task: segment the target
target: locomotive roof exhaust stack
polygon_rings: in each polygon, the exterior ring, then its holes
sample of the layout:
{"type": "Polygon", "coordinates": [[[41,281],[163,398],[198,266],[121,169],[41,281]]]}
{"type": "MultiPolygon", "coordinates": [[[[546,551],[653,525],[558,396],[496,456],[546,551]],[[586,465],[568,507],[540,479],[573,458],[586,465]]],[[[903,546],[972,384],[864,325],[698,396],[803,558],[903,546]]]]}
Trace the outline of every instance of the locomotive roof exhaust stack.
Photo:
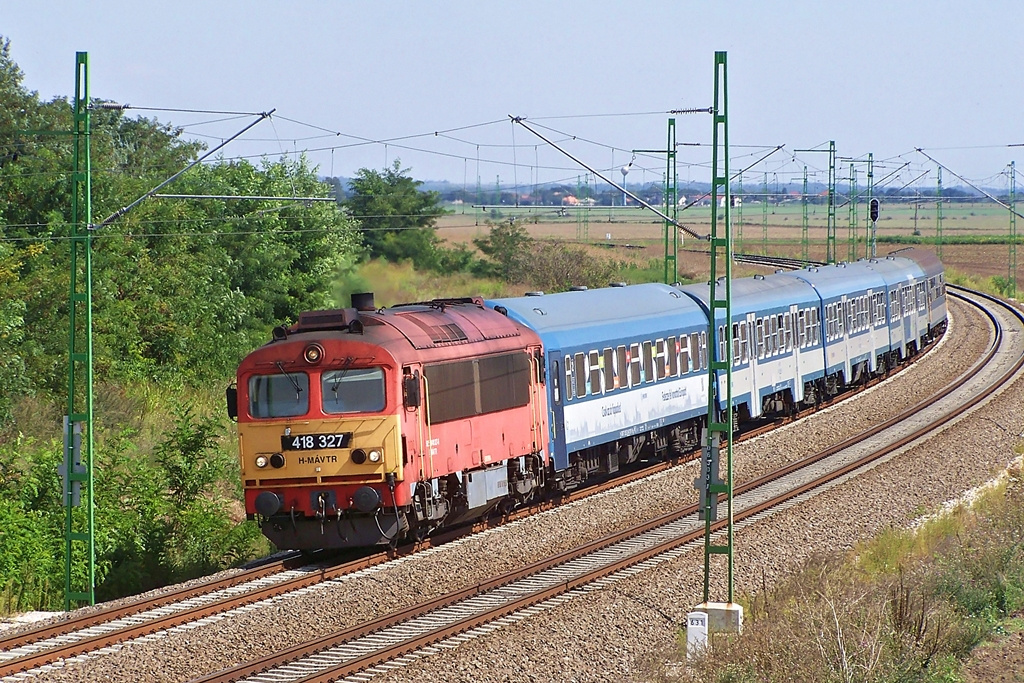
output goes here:
{"type": "Polygon", "coordinates": [[[361,312],[371,312],[375,310],[374,295],[372,292],[365,292],[361,293],[351,293],[351,303],[352,307],[361,312]]]}

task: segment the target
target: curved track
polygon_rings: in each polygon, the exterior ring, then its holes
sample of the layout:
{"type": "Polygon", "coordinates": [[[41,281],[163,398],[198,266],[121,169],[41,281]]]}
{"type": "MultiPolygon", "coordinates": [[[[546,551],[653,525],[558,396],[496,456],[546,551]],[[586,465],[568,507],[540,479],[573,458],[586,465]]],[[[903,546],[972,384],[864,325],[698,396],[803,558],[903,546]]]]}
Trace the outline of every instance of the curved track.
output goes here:
{"type": "MultiPolygon", "coordinates": [[[[697,520],[696,506],[690,505],[628,530],[598,540],[426,603],[198,680],[210,683],[217,681],[295,681],[366,680],[370,675],[408,664],[423,655],[450,648],[576,596],[607,585],[684,553],[703,539],[704,523],[697,520]]],[[[908,446],[938,431],[994,395],[1020,374],[1024,361],[1024,314],[986,295],[958,291],[953,295],[984,307],[993,327],[992,343],[984,358],[942,391],[871,430],[779,470],[736,487],[734,499],[736,523],[739,527],[783,509],[878,464],[908,446]]],[[[713,526],[716,532],[725,527],[724,519],[713,526]]]]}

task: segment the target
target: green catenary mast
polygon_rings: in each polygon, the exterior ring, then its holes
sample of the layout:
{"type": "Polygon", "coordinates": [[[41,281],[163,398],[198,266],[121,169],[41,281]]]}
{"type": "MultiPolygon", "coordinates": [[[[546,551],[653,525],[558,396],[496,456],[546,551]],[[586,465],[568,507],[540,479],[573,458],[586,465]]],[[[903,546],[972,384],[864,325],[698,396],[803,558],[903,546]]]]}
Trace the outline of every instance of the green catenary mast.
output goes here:
{"type": "Polygon", "coordinates": [[[704,601],[708,603],[710,588],[710,557],[714,554],[727,555],[728,602],[732,604],[734,595],[733,566],[732,431],[733,418],[732,395],[732,369],[731,280],[733,252],[731,239],[727,99],[727,69],[725,52],[716,52],[714,89],[710,259],[711,273],[709,294],[708,369],[708,423],[704,446],[704,480],[701,485],[705,494],[703,516],[705,523],[704,601]],[[728,522],[726,545],[711,545],[711,529],[717,497],[720,493],[726,494],[728,522]],[[726,479],[718,482],[713,462],[724,439],[726,446],[726,479]],[[718,410],[718,372],[724,373],[725,398],[722,411],[718,410]],[[723,227],[719,229],[718,218],[719,195],[723,198],[723,227]],[[724,261],[725,277],[719,282],[717,264],[719,257],[724,261]]]}
{"type": "Polygon", "coordinates": [[[835,141],[829,141],[829,173],[828,196],[827,233],[827,262],[833,263],[837,260],[836,237],[836,212],[835,201],[836,165],[835,145],[835,141]]]}
{"type": "Polygon", "coordinates": [[[942,185],[942,171],[941,167],[937,167],[936,210],[936,254],[941,261],[942,257],[942,196],[943,192],[942,185]]]}
{"type": "Polygon", "coordinates": [[[763,177],[762,200],[762,255],[767,255],[768,229],[768,185],[767,172],[765,172],[763,177]]]}
{"type": "Polygon", "coordinates": [[[73,602],[95,603],[95,558],[93,468],[93,372],[91,254],[91,180],[88,54],[79,51],[76,55],[76,78],[73,119],[73,160],[71,211],[68,390],[64,459],[66,520],[65,524],[65,608],[70,610],[73,602]],[[77,510],[83,482],[85,486],[85,511],[77,510]],[[84,561],[84,573],[75,568],[84,561]]]}
{"type": "MultiPolygon", "coordinates": [[[[869,211],[866,213],[865,236],[865,258],[873,258],[875,255],[873,251],[872,234],[872,223],[869,211]]],[[[867,203],[870,208],[873,197],[873,154],[869,152],[867,160],[867,184],[866,193],[867,203]]]]}
{"type": "Polygon", "coordinates": [[[678,281],[678,267],[677,260],[679,231],[676,227],[678,216],[678,179],[676,149],[676,123],[675,118],[669,118],[667,132],[667,147],[665,197],[666,215],[671,217],[672,221],[664,220],[665,237],[664,244],[664,280],[667,285],[678,281]],[[669,237],[670,231],[672,236],[671,241],[671,250],[669,237]]]}
{"type": "Polygon", "coordinates": [[[802,202],[802,218],[801,241],[801,256],[804,267],[809,264],[809,227],[808,204],[808,170],[806,164],[803,169],[802,202]]]}
{"type": "Polygon", "coordinates": [[[1016,244],[1017,240],[1016,223],[1015,186],[1015,162],[1011,161],[1009,168],[1009,173],[1010,177],[1009,188],[1010,220],[1009,251],[1008,282],[1008,296],[1012,299],[1016,299],[1016,268],[1017,264],[1016,253],[1016,244]]]}
{"type": "Polygon", "coordinates": [[[848,261],[852,262],[857,261],[856,238],[858,218],[857,213],[857,184],[856,167],[852,162],[850,168],[849,193],[849,217],[848,240],[848,261]]]}

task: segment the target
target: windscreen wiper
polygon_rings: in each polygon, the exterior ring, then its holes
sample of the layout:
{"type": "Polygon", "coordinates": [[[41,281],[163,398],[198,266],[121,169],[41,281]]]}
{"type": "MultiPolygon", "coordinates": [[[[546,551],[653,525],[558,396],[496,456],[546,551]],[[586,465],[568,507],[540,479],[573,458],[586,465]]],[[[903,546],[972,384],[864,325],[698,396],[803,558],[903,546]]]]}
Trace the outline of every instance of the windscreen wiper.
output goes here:
{"type": "Polygon", "coordinates": [[[274,363],[288,379],[296,390],[296,401],[299,402],[301,398],[301,393],[302,389],[293,377],[286,370],[282,362],[279,360],[274,363]]]}

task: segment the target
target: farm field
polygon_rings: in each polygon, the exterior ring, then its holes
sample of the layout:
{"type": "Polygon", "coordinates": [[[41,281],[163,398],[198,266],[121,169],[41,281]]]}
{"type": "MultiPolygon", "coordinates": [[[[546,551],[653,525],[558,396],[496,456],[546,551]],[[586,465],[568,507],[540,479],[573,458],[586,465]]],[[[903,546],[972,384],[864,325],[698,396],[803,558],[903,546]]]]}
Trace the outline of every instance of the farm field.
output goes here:
{"type": "MultiPolygon", "coordinates": [[[[471,207],[459,208],[438,220],[439,233],[446,242],[472,244],[473,238],[488,235],[488,220],[507,220],[514,217],[525,222],[533,238],[587,243],[594,251],[626,263],[646,264],[664,257],[664,224],[654,213],[633,207],[597,207],[586,209],[547,207],[522,207],[487,213],[471,207]]],[[[1009,212],[991,202],[943,204],[942,236],[944,241],[941,260],[951,269],[977,277],[1008,277],[1009,249],[1009,212]]],[[[768,207],[767,226],[761,205],[745,205],[741,211],[732,210],[735,252],[801,258],[802,207],[797,201],[768,207]]],[[[934,203],[917,207],[895,203],[883,206],[877,225],[877,239],[909,240],[917,233],[926,241],[921,247],[935,250],[936,220],[934,203]]],[[[707,251],[706,243],[681,234],[678,259],[680,277],[701,279],[710,273],[706,257],[698,252],[707,251]]],[[[812,260],[826,260],[827,209],[823,205],[809,206],[808,226],[809,256],[812,260]]],[[[840,260],[850,259],[849,207],[836,210],[836,250],[840,260]]],[[[680,221],[701,235],[710,232],[710,208],[694,207],[678,216],[680,221]]],[[[857,259],[865,256],[867,206],[859,204],[854,246],[857,259]]],[[[877,243],[877,252],[880,256],[908,245],[894,241],[877,243]]],[[[748,275],[745,266],[736,266],[735,275],[748,275]]],[[[1020,283],[1022,266],[1018,264],[1017,279],[1020,283]]]]}

